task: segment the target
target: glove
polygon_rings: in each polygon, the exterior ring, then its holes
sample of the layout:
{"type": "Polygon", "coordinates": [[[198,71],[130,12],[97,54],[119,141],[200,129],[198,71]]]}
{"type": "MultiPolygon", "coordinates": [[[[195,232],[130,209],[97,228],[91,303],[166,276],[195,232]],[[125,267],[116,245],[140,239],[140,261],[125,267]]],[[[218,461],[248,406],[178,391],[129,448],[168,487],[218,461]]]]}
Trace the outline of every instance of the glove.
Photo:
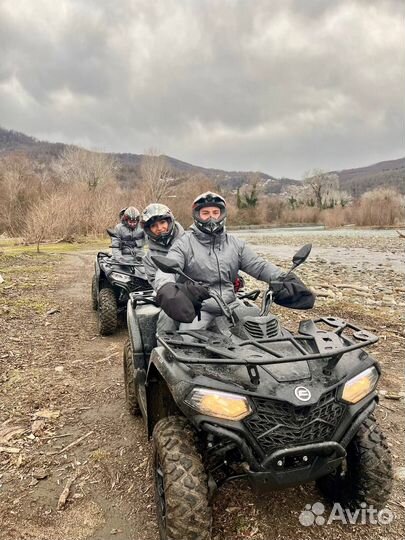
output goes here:
{"type": "Polygon", "coordinates": [[[186,282],[178,285],[179,289],[187,296],[192,303],[196,312],[199,313],[201,309],[202,302],[210,297],[207,287],[190,282],[186,282]]]}
{"type": "Polygon", "coordinates": [[[192,322],[196,316],[196,312],[193,303],[190,299],[176,283],[165,283],[157,292],[156,300],[166,314],[175,321],[187,323],[192,322]]]}
{"type": "Polygon", "coordinates": [[[277,281],[271,284],[274,294],[274,300],[276,304],[293,309],[311,309],[315,302],[315,296],[294,273],[289,273],[288,275],[282,274],[277,281]]]}

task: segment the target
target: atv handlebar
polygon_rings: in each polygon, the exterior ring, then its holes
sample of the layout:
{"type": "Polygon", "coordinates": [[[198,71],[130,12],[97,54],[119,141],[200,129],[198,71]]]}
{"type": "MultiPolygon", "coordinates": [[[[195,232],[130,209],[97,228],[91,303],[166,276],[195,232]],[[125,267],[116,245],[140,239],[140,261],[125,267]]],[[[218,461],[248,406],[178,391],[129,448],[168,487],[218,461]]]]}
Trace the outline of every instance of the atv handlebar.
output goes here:
{"type": "MultiPolygon", "coordinates": [[[[203,282],[198,282],[186,274],[176,260],[169,257],[156,255],[151,257],[153,262],[162,272],[166,273],[177,274],[182,276],[193,283],[204,286],[203,282]]],[[[312,248],[312,244],[306,244],[299,249],[294,255],[292,261],[293,263],[289,271],[281,277],[284,279],[298,266],[305,262],[309,255],[312,248]]],[[[209,294],[217,303],[222,312],[233,325],[235,323],[232,311],[218,292],[206,286],[209,294]]],[[[273,291],[270,283],[263,296],[260,316],[267,315],[271,306],[273,298],[273,291]]]]}
{"type": "Polygon", "coordinates": [[[208,287],[207,288],[208,292],[210,295],[210,297],[214,299],[217,303],[222,312],[229,320],[233,325],[235,322],[232,311],[226,303],[225,303],[220,294],[213,290],[208,287]]]}

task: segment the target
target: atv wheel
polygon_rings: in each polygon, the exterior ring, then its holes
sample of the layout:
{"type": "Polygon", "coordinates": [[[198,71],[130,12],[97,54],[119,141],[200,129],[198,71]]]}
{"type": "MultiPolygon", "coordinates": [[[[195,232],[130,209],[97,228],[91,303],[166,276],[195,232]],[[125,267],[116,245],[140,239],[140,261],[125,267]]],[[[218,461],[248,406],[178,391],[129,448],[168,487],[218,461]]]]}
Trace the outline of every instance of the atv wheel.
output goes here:
{"type": "Polygon", "coordinates": [[[127,339],[124,346],[123,360],[124,378],[126,401],[129,410],[131,414],[135,415],[139,415],[140,411],[138,403],[136,394],[135,377],[135,373],[132,354],[132,349],[130,339],[127,339]]]}
{"type": "Polygon", "coordinates": [[[107,335],[112,334],[116,330],[117,324],[117,302],[113,290],[109,288],[102,288],[99,294],[98,310],[99,316],[99,331],[101,335],[107,335]]]}
{"type": "Polygon", "coordinates": [[[391,490],[393,476],[392,471],[391,455],[385,437],[379,428],[375,418],[371,416],[365,420],[348,446],[345,466],[340,466],[335,472],[317,480],[317,485],[320,490],[331,503],[339,503],[344,507],[355,509],[360,508],[361,502],[379,509],[384,507],[391,490]]]}
{"type": "Polygon", "coordinates": [[[199,454],[195,445],[195,433],[185,418],[173,416],[161,419],[156,425],[153,432],[153,445],[155,488],[155,498],[160,536],[161,540],[209,540],[211,536],[211,509],[208,503],[208,494],[207,477],[199,454]]]}
{"type": "Polygon", "coordinates": [[[98,306],[98,290],[97,277],[94,273],[92,280],[91,293],[92,305],[92,309],[97,312],[98,306]]]}

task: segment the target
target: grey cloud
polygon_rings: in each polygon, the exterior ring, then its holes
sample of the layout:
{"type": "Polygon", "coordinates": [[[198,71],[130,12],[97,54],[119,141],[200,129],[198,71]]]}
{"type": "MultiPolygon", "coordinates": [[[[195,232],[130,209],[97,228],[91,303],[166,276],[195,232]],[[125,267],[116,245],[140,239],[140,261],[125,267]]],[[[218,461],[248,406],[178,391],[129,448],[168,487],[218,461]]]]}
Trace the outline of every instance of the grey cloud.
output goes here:
{"type": "Polygon", "coordinates": [[[358,165],[400,156],[403,152],[401,116],[405,110],[402,95],[404,53],[400,15],[405,7],[398,1],[341,1],[330,3],[318,0],[282,0],[274,1],[212,0],[106,1],[40,0],[31,10],[27,1],[7,0],[0,7],[0,46],[3,52],[0,67],[0,124],[45,138],[85,144],[106,150],[140,152],[151,146],[158,147],[164,152],[201,165],[234,169],[260,169],[276,175],[300,176],[304,170],[317,166],[333,169],[358,165]]]}

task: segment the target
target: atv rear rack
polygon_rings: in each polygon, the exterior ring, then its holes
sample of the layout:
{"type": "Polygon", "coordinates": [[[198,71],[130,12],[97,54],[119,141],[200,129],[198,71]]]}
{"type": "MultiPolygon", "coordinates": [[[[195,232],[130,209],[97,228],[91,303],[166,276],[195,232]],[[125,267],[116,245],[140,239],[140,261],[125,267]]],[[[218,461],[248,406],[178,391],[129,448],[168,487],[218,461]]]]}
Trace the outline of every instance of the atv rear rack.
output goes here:
{"type": "Polygon", "coordinates": [[[229,338],[216,334],[213,340],[213,332],[195,331],[179,331],[174,334],[157,335],[157,340],[170,354],[177,361],[189,364],[223,364],[234,365],[243,364],[247,366],[250,373],[254,365],[267,365],[320,359],[329,361],[325,367],[325,372],[330,372],[343,355],[351,351],[365,347],[379,341],[377,336],[341,319],[329,317],[322,317],[315,320],[301,321],[298,334],[291,336],[279,336],[267,338],[244,340],[234,344],[229,338]],[[295,352],[289,355],[281,352],[276,347],[284,344],[290,344],[295,352]],[[318,327],[315,323],[321,323],[335,330],[327,331],[318,327]],[[195,341],[178,339],[177,336],[191,336],[195,341]],[[240,347],[245,348],[246,354],[241,357],[240,351],[235,351],[240,347]]]}

